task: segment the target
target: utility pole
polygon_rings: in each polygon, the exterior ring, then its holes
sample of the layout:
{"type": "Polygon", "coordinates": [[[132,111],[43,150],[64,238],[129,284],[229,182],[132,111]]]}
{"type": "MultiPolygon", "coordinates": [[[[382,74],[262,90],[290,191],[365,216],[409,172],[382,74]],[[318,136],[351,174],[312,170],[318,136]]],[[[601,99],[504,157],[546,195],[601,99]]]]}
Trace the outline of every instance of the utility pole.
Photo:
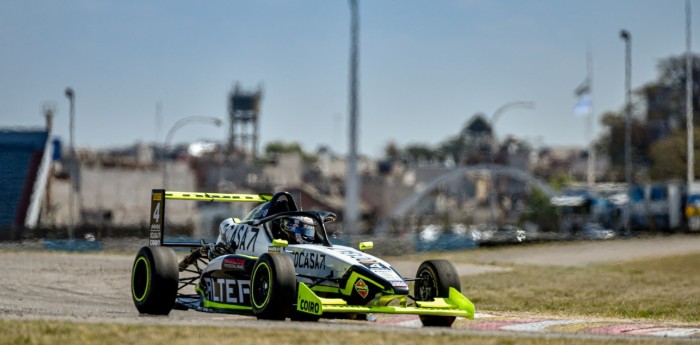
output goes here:
{"type": "Polygon", "coordinates": [[[71,184],[69,192],[69,211],[70,223],[68,228],[69,232],[69,238],[71,244],[74,236],[74,230],[76,225],[75,216],[74,194],[79,188],[79,183],[77,175],[76,156],[74,139],[75,125],[75,109],[74,105],[75,101],[75,95],[73,89],[68,86],[65,90],[65,94],[69,101],[69,141],[71,158],[69,168],[70,178],[71,184]]]}
{"type": "Polygon", "coordinates": [[[626,234],[630,233],[629,225],[630,221],[630,193],[632,181],[631,144],[631,37],[628,31],[621,29],[620,36],[625,42],[625,126],[625,178],[627,186],[627,192],[628,200],[626,206],[624,221],[624,225],[626,234]]]}
{"type": "Polygon", "coordinates": [[[349,120],[349,148],[346,184],[344,227],[347,232],[351,234],[355,234],[359,233],[358,223],[359,215],[359,180],[357,170],[357,135],[358,113],[358,79],[359,57],[359,13],[357,0],[350,0],[351,20],[351,40],[350,67],[349,120]]]}
{"type": "Polygon", "coordinates": [[[589,91],[590,103],[588,127],[587,133],[587,138],[589,146],[588,151],[587,174],[587,184],[590,189],[595,185],[596,177],[596,170],[595,166],[596,162],[596,155],[594,142],[595,132],[595,114],[593,106],[594,102],[592,93],[593,87],[593,79],[592,56],[591,50],[589,46],[586,57],[587,63],[587,79],[589,91]]]}

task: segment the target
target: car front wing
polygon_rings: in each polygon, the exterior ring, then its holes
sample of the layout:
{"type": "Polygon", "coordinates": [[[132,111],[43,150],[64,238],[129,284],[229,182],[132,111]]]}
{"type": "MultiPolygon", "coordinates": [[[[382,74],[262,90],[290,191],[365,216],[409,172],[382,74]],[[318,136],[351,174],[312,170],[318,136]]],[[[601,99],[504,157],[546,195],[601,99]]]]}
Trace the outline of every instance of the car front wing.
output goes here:
{"type": "Polygon", "coordinates": [[[456,289],[450,288],[448,298],[436,298],[432,301],[415,301],[415,306],[407,306],[406,300],[406,296],[383,296],[376,299],[368,305],[348,305],[345,300],[338,298],[323,298],[316,295],[305,283],[301,282],[298,284],[297,305],[296,309],[301,312],[316,315],[322,315],[325,313],[375,313],[398,314],[406,314],[432,316],[455,316],[470,319],[474,319],[475,308],[472,302],[456,289]],[[394,300],[398,300],[398,305],[387,305],[394,300]]]}

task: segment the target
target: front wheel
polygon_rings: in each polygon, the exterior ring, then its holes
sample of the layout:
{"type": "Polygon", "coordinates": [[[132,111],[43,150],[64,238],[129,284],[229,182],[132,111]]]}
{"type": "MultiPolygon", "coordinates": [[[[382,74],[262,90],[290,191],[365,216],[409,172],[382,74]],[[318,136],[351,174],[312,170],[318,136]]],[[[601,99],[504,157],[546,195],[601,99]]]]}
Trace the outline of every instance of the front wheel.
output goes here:
{"type": "Polygon", "coordinates": [[[251,278],[251,303],[254,314],[260,319],[284,320],[290,312],[296,297],[296,276],[293,262],[289,256],[282,254],[273,254],[265,253],[259,257],[255,264],[251,278]]]}
{"type": "Polygon", "coordinates": [[[142,314],[168,315],[174,306],[178,288],[178,281],[179,275],[177,257],[173,250],[169,248],[159,247],[142,247],[139,251],[132,266],[131,289],[133,301],[138,311],[142,314]]]}
{"type": "MultiPolygon", "coordinates": [[[[452,263],[446,260],[429,260],[422,263],[419,267],[416,276],[419,280],[415,281],[414,290],[415,297],[419,301],[431,301],[436,297],[440,297],[445,298],[449,297],[449,291],[450,287],[454,288],[461,292],[461,285],[459,277],[452,263]]],[[[420,320],[424,326],[433,326],[450,327],[454,322],[457,317],[451,316],[425,316],[421,315],[420,320]]]]}

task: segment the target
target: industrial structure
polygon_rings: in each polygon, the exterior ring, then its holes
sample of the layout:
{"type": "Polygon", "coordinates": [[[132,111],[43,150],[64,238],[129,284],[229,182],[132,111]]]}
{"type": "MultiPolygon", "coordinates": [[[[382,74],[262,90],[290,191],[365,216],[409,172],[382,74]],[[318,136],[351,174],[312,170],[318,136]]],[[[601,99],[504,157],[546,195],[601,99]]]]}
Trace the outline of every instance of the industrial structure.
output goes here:
{"type": "Polygon", "coordinates": [[[229,155],[239,153],[255,158],[257,154],[258,147],[259,127],[260,105],[262,97],[262,85],[258,86],[257,90],[253,91],[248,91],[242,90],[238,82],[229,94],[229,112],[230,122],[228,144],[228,151],[229,155]]]}

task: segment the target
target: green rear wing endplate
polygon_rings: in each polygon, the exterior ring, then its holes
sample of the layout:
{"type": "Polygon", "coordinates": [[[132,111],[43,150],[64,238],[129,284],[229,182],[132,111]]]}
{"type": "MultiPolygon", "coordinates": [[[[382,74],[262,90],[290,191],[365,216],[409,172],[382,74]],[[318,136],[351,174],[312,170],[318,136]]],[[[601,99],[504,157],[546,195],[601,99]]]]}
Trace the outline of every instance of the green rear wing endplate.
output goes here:
{"type": "Polygon", "coordinates": [[[435,298],[434,301],[417,301],[415,306],[405,306],[405,302],[398,306],[383,306],[379,305],[373,306],[369,305],[365,306],[352,305],[348,305],[345,300],[337,298],[324,298],[317,296],[306,284],[299,282],[298,287],[297,310],[308,314],[321,315],[325,313],[372,313],[405,314],[433,316],[455,316],[470,319],[474,319],[475,308],[472,302],[467,299],[463,294],[454,288],[449,288],[449,298],[435,298]]]}
{"type": "Polygon", "coordinates": [[[153,189],[151,199],[149,242],[150,246],[190,247],[195,247],[200,245],[199,243],[185,242],[164,242],[164,237],[166,225],[165,218],[165,206],[166,200],[181,200],[207,202],[264,202],[272,200],[272,194],[237,194],[215,193],[191,192],[166,191],[162,189],[153,189]]]}

